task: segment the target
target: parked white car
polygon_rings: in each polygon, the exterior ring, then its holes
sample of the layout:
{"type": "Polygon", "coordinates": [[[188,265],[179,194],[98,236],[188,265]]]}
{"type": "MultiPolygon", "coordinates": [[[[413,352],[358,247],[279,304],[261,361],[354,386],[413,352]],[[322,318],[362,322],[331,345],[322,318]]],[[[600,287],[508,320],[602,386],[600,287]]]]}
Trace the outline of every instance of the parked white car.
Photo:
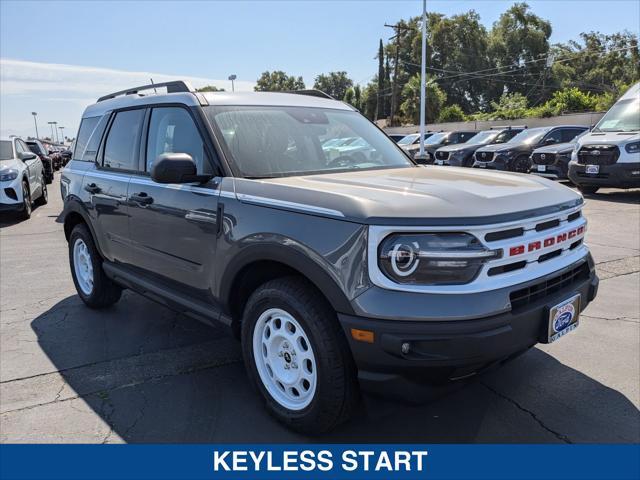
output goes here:
{"type": "Polygon", "coordinates": [[[0,141],[0,212],[11,211],[20,212],[22,217],[26,219],[30,218],[34,200],[39,204],[46,204],[48,200],[48,194],[43,172],[43,164],[36,154],[31,151],[23,140],[19,138],[2,139],[0,141]]]}

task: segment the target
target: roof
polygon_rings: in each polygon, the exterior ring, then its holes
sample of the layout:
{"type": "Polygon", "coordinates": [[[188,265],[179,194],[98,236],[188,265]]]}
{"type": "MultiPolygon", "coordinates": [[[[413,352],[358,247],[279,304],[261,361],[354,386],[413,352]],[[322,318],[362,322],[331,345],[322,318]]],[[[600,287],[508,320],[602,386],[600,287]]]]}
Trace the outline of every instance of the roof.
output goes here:
{"type": "Polygon", "coordinates": [[[147,104],[180,103],[190,106],[211,105],[232,105],[288,106],[335,109],[344,110],[355,110],[349,105],[340,101],[310,95],[275,92],[205,92],[199,93],[180,92],[176,93],[164,93],[143,95],[139,94],[122,95],[114,98],[102,100],[86,108],[82,118],[103,115],[111,110],[133,106],[142,106],[147,104]],[[199,97],[203,98],[205,102],[201,102],[199,97]]]}

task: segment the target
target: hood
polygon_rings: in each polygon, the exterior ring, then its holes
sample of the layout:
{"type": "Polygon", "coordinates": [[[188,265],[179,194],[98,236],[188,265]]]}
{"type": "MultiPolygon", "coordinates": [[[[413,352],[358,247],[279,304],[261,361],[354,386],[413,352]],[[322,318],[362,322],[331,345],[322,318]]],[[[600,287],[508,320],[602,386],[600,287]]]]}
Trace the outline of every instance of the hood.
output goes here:
{"type": "Polygon", "coordinates": [[[235,178],[235,187],[239,200],[286,208],[297,209],[336,216],[361,223],[376,224],[432,225],[449,225],[494,223],[549,213],[569,204],[573,206],[582,202],[582,197],[567,187],[536,176],[464,168],[427,166],[384,170],[375,170],[291,177],[261,180],[235,178]]]}
{"type": "Polygon", "coordinates": [[[20,166],[24,165],[22,161],[15,159],[12,159],[8,160],[4,160],[0,161],[0,172],[4,172],[6,170],[13,169],[20,170],[20,166]]]}
{"type": "Polygon", "coordinates": [[[482,146],[478,149],[479,151],[496,152],[504,150],[513,150],[518,148],[523,145],[520,143],[512,143],[506,142],[508,143],[491,144],[482,146]]]}
{"type": "Polygon", "coordinates": [[[640,140],[640,132],[589,132],[578,140],[580,145],[591,144],[600,144],[623,145],[631,142],[640,140]]]}
{"type": "Polygon", "coordinates": [[[440,147],[438,150],[450,152],[455,151],[461,151],[466,150],[477,149],[484,146],[488,146],[489,145],[478,143],[461,143],[457,144],[453,144],[445,146],[440,147]]]}
{"type": "Polygon", "coordinates": [[[566,143],[562,143],[549,145],[537,148],[532,153],[556,153],[554,154],[562,153],[571,152],[576,144],[572,142],[568,142],[566,143]]]}

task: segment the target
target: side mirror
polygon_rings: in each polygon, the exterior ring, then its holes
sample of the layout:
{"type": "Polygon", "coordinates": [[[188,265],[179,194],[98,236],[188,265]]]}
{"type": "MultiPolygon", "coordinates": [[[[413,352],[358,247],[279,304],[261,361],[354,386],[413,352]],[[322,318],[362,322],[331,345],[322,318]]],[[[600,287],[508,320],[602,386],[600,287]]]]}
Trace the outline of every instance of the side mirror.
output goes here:
{"type": "Polygon", "coordinates": [[[556,139],[554,138],[548,138],[543,141],[544,145],[549,145],[553,144],[558,143],[556,139]]]}
{"type": "Polygon", "coordinates": [[[180,183],[203,182],[208,180],[212,177],[204,175],[197,175],[197,168],[195,162],[189,154],[183,153],[166,153],[157,157],[152,167],[151,173],[151,177],[155,182],[167,184],[170,183],[180,183]]]}
{"type": "Polygon", "coordinates": [[[18,155],[19,159],[23,161],[32,160],[37,158],[37,155],[31,152],[20,152],[18,155]]]}

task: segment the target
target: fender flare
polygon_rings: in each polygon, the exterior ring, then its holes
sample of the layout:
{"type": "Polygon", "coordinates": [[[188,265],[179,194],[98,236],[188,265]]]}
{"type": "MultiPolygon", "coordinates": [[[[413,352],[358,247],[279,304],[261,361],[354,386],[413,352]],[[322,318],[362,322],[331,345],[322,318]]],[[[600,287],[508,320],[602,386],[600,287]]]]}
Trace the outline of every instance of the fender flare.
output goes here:
{"type": "Polygon", "coordinates": [[[81,200],[74,195],[69,195],[65,200],[64,208],[62,214],[63,225],[65,225],[65,236],[68,242],[70,233],[66,229],[67,217],[72,213],[80,215],[87,226],[93,238],[95,246],[102,257],[104,257],[99,241],[87,211],[81,200]]]}
{"type": "Polygon", "coordinates": [[[353,314],[353,309],[349,300],[337,281],[328,274],[324,268],[311,258],[300,251],[293,248],[277,244],[256,244],[243,248],[227,266],[220,278],[220,296],[223,306],[228,310],[230,299],[233,293],[232,289],[237,276],[244,268],[252,263],[263,261],[273,261],[284,265],[298,272],[309,280],[327,299],[336,312],[348,314],[353,314]]]}

